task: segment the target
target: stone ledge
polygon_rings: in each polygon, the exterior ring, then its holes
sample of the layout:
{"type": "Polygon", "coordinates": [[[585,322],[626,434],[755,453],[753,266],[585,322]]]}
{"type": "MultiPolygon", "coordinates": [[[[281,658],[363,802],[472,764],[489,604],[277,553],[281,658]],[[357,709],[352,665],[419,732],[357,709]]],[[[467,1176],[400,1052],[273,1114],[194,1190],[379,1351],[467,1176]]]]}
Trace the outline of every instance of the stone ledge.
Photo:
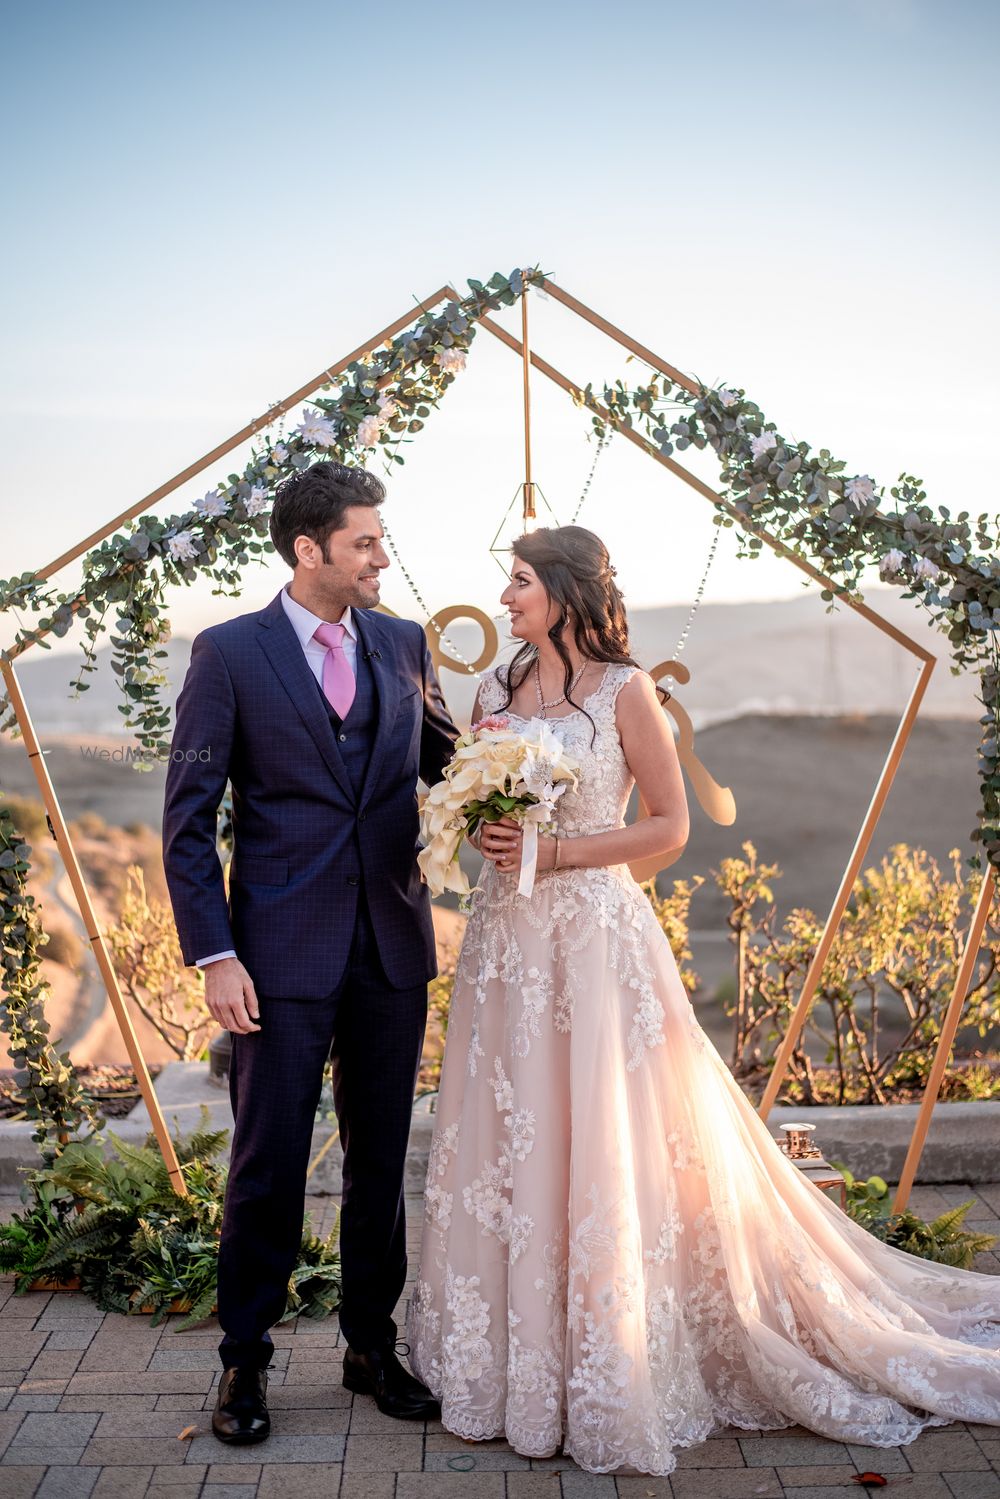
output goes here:
{"type": "MultiPolygon", "coordinates": [[[[200,1125],[202,1107],[209,1110],[209,1128],[233,1130],[233,1117],[228,1091],[209,1080],[209,1064],[200,1062],[172,1062],[163,1067],[154,1085],[169,1128],[187,1135],[200,1125]]],[[[310,1157],[313,1168],[306,1185],[310,1194],[339,1196],[342,1184],[342,1152],[334,1123],[317,1122],[313,1134],[310,1157]]],[[[32,1138],[32,1123],[0,1120],[0,1191],[19,1188],[23,1171],[38,1165],[38,1149],[32,1138]]],[[[424,1101],[415,1103],[404,1185],[407,1192],[422,1193],[434,1116],[424,1101]]],[[[109,1121],[108,1130],[131,1143],[140,1143],[152,1128],[146,1104],[141,1100],[126,1118],[109,1121]]]]}
{"type": "MultiPolygon", "coordinates": [[[[815,1125],[815,1138],[826,1159],[846,1164],[857,1177],[879,1174],[889,1181],[899,1180],[920,1105],[898,1104],[885,1106],[775,1107],[768,1122],[772,1134],[779,1135],[782,1124],[798,1120],[815,1125]]],[[[955,1182],[983,1183],[995,1180],[1000,1159],[1000,1101],[940,1103],[933,1116],[918,1175],[921,1185],[955,1182]]],[[[163,1067],[155,1086],[169,1126],[186,1134],[199,1125],[201,1106],[208,1106],[212,1128],[232,1129],[233,1121],[228,1092],[210,1081],[208,1064],[174,1062],[163,1067]]],[[[342,1181],[342,1153],[334,1125],[323,1121],[314,1128],[311,1156],[314,1165],[306,1190],[315,1195],[339,1195],[342,1181]]],[[[0,1120],[0,1190],[19,1187],[22,1169],[34,1167],[38,1159],[30,1123],[0,1120]]],[[[422,1193],[434,1120],[434,1095],[425,1095],[414,1104],[405,1179],[406,1192],[422,1193]]],[[[150,1130],[149,1112],[141,1101],[124,1120],[112,1121],[110,1129],[129,1141],[140,1141],[150,1130]]]]}

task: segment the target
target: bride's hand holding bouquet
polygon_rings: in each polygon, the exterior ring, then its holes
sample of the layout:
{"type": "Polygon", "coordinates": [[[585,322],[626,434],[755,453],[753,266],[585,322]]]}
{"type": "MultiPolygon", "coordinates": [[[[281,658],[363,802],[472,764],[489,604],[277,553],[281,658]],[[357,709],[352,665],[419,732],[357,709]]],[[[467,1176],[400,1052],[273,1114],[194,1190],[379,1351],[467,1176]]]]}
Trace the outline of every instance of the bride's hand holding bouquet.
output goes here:
{"type": "Polygon", "coordinates": [[[417,857],[422,876],[435,897],[447,889],[468,896],[471,888],[458,859],[462,838],[473,838],[482,825],[501,823],[519,825],[524,833],[518,892],[527,895],[532,892],[537,864],[537,835],[552,823],[559,797],[577,784],[578,763],[569,756],[548,723],[534,718],[515,730],[506,714],[495,714],[479,721],[456,742],[455,753],[441,780],[425,796],[421,804],[421,838],[425,845],[417,857]]]}

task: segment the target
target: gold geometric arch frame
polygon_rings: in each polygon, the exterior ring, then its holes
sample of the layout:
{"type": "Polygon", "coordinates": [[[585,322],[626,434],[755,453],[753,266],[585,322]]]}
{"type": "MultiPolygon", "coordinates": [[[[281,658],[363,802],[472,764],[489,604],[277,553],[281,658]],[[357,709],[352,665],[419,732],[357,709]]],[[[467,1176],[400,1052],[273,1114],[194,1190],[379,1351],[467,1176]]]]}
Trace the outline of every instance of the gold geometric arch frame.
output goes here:
{"type": "MultiPolygon", "coordinates": [[[[908,741],[937,658],[929,650],[865,604],[842,595],[845,604],[911,654],[919,662],[919,670],[860,827],[760,1107],[760,1117],[767,1119],[808,1015],[820,977],[908,741]]],[[[174,1186],[180,1193],[186,1190],[174,1148],[56,795],[13,662],[32,642],[11,648],[0,667],[59,850],[72,885],[90,942],[174,1186]]],[[[409,326],[415,313],[409,310],[354,351],[334,363],[101,528],[55,558],[37,576],[46,580],[118,530],[333,380],[364,353],[409,326]]],[[[996,882],[996,873],[988,864],[895,1202],[896,1211],[906,1204],[972,976],[996,882]]],[[[597,412],[608,425],[814,581],[835,592],[836,584],[762,527],[749,520],[697,476],[598,405],[597,412]]],[[[538,285],[554,299],[672,381],[697,395],[697,387],[680,371],[545,277],[538,285]]],[[[428,642],[438,668],[467,671],[469,667],[444,655],[440,632],[456,617],[474,617],[485,630],[480,662],[496,651],[495,629],[482,612],[466,606],[452,606],[427,623],[428,642]]],[[[479,324],[523,361],[573,396],[583,389],[486,315],[479,324]]],[[[418,305],[426,310],[459,295],[447,284],[418,305]]],[[[678,675],[675,662],[657,666],[653,676],[678,675]]],[[[680,718],[681,748],[688,750],[680,718]]],[[[700,801],[708,787],[696,786],[700,801]]]]}

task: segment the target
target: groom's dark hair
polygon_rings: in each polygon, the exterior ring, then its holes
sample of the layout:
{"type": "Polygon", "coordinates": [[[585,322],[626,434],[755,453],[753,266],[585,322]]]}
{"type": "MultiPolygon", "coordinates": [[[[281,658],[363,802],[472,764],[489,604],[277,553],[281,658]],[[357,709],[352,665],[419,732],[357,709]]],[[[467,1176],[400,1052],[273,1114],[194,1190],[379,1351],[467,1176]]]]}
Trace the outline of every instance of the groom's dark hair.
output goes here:
{"type": "Polygon", "coordinates": [[[378,478],[363,469],[328,460],[318,462],[288,478],[276,490],[269,526],[271,539],[278,553],[293,568],[298,564],[293,542],[298,535],[307,535],[319,545],[325,558],[327,540],[331,534],[345,526],[344,513],[348,507],[361,505],[375,507],[385,501],[385,487],[378,478]]]}

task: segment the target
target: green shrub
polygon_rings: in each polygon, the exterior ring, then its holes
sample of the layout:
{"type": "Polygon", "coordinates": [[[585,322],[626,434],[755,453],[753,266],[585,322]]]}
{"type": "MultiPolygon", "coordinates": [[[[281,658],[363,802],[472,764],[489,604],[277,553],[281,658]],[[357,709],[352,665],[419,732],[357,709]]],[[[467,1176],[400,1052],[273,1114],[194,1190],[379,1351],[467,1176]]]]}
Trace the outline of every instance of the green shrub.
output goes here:
{"type": "MultiPolygon", "coordinates": [[[[792,1051],[779,1101],[807,1105],[908,1101],[921,1093],[932,1065],[981,884],[982,871],[964,869],[958,848],[948,854],[952,869],[942,868],[927,851],[900,843],[857,878],[816,985],[807,1022],[792,1051]]],[[[710,874],[729,903],[726,918],[734,951],[733,971],[717,984],[715,995],[733,1021],[731,1069],[751,1099],[760,1097],[784,1039],[823,934],[824,920],[806,907],[794,907],[779,922],[774,894],[781,866],[760,861],[753,842],[744,841],[741,856],[725,857],[710,874]]],[[[994,1049],[1000,1026],[1000,918],[994,906],[988,917],[964,1007],[956,1057],[950,1063],[941,1092],[943,1098],[990,1098],[1000,1095],[1000,1073],[994,1049]]],[[[681,967],[686,956],[690,898],[696,889],[675,880],[672,896],[662,899],[650,888],[652,904],[673,950],[689,994],[699,981],[681,967]]]]}

